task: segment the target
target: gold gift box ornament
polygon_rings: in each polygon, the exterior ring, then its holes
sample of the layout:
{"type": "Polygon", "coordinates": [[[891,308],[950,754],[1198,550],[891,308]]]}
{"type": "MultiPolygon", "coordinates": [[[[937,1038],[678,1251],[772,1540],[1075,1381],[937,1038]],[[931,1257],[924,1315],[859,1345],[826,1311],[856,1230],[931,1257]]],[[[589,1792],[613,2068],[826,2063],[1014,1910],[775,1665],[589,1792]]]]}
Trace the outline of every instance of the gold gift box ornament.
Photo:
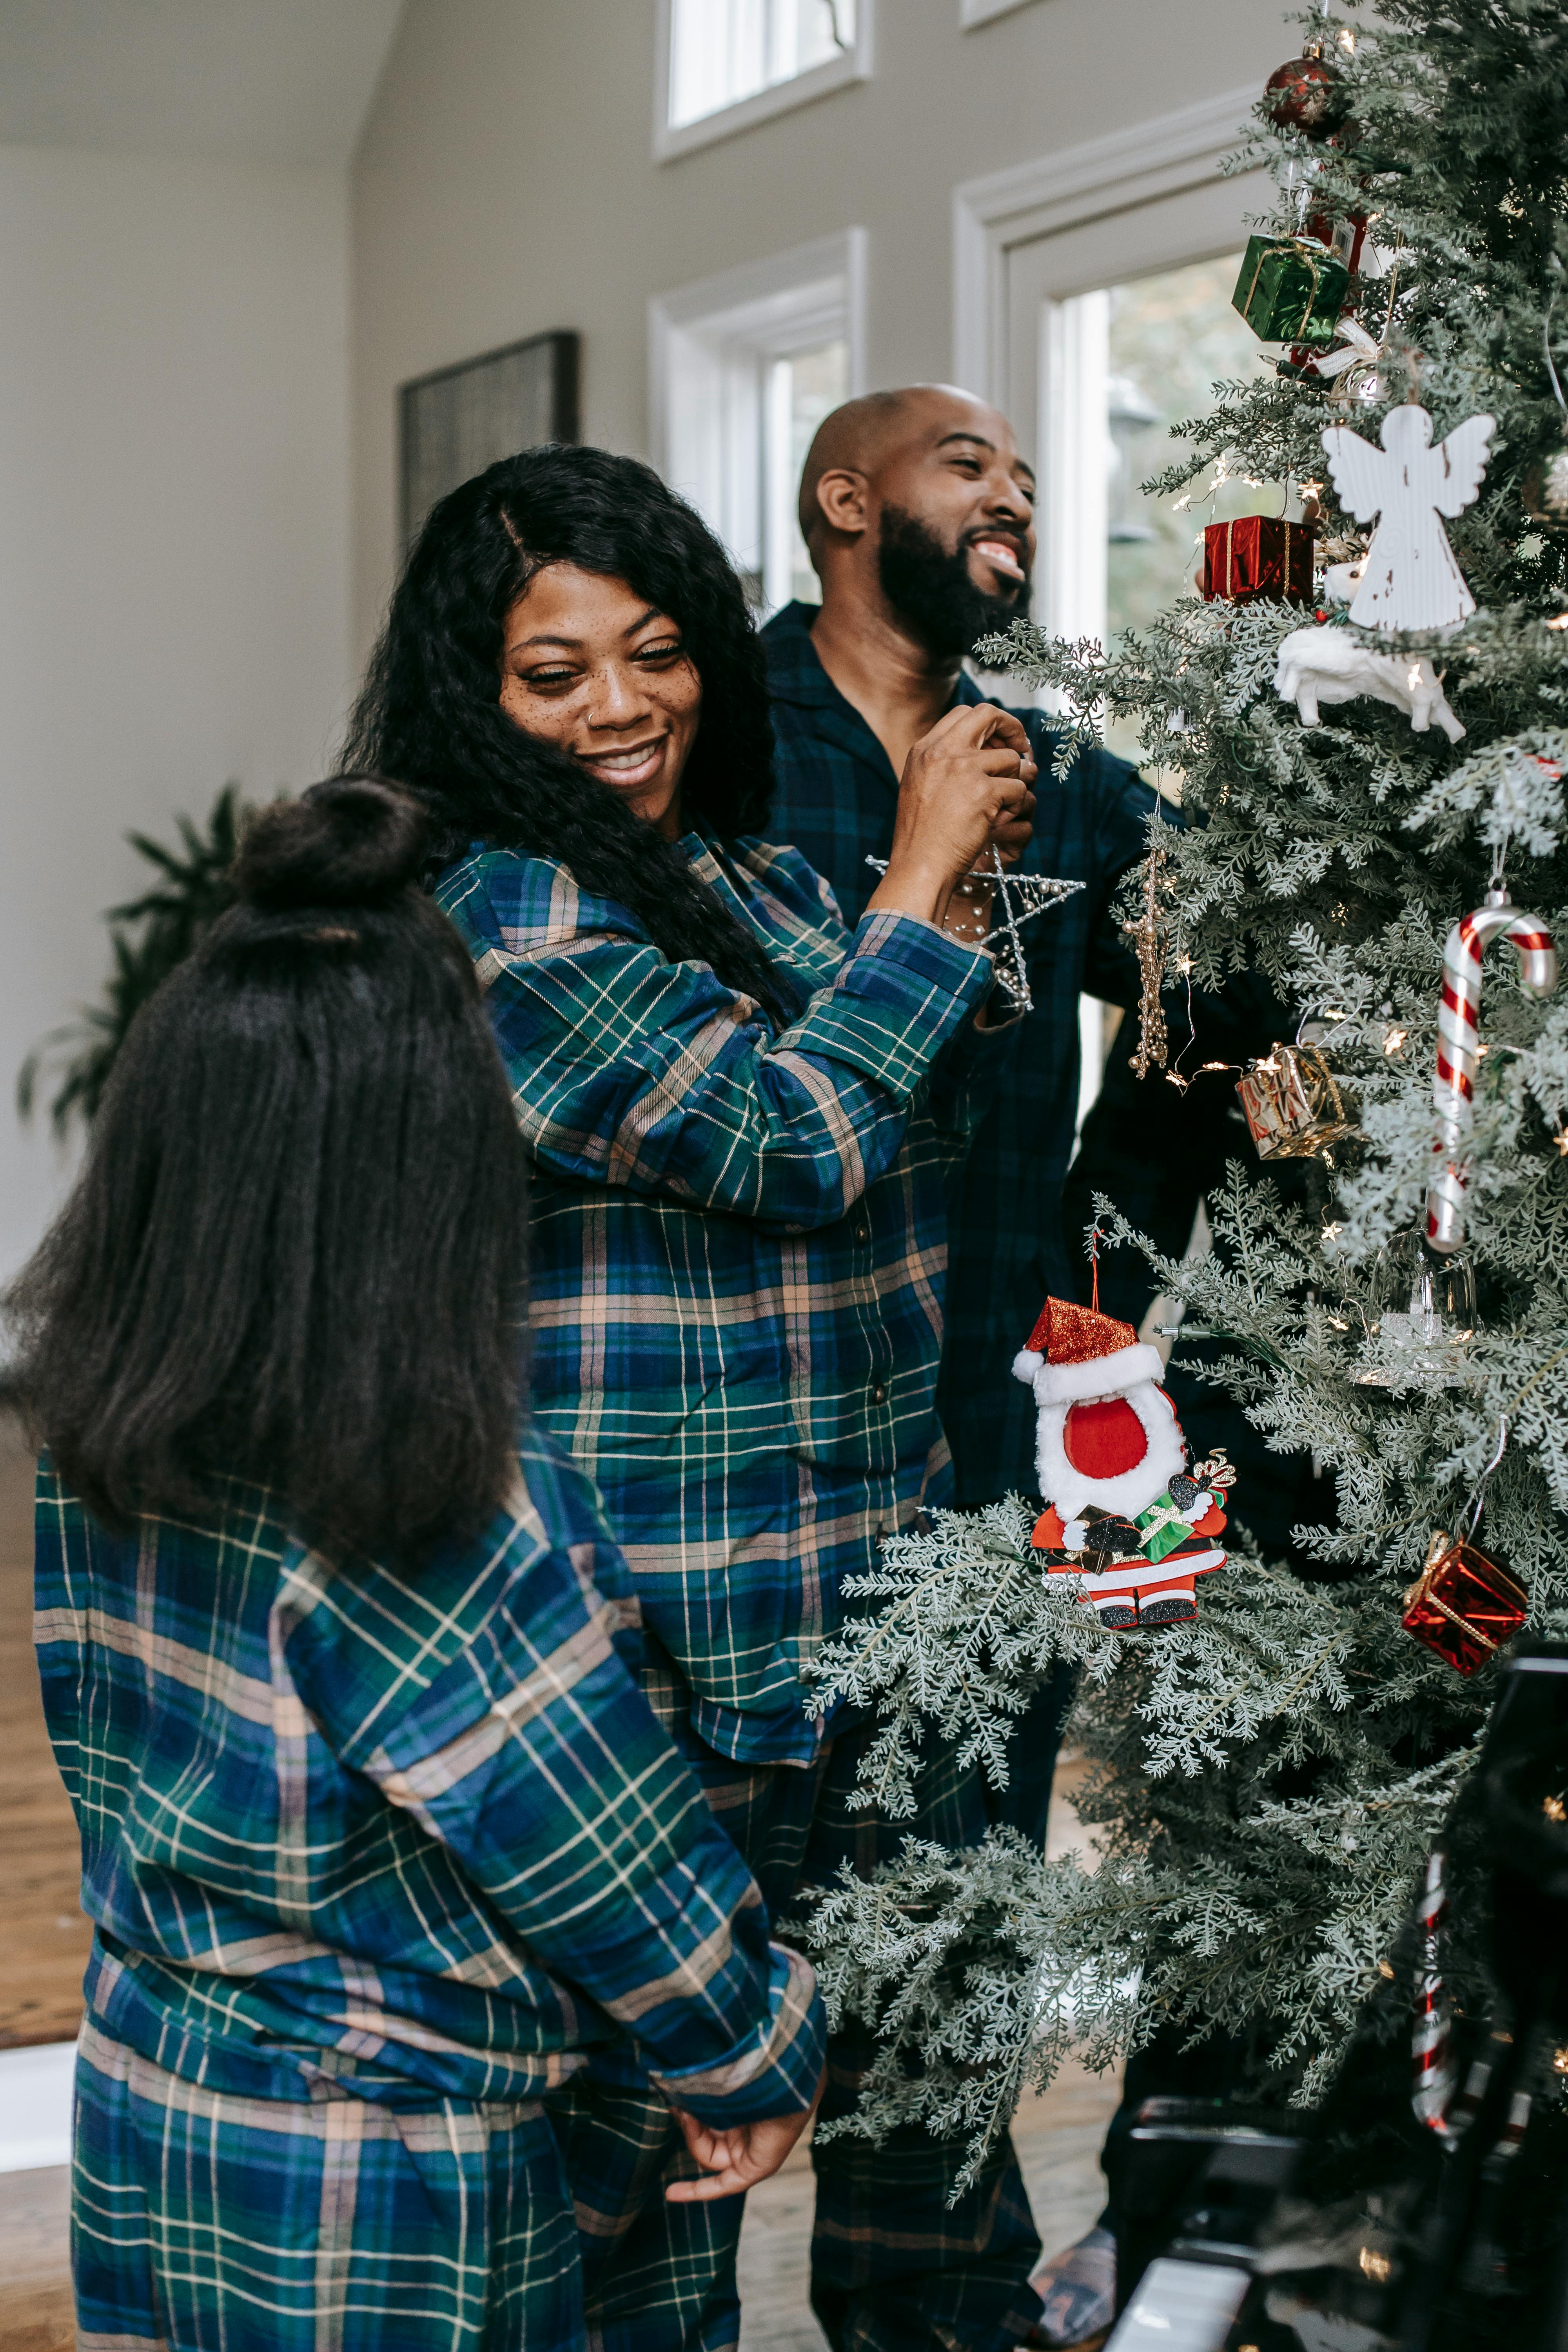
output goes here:
{"type": "Polygon", "coordinates": [[[1256,1061],[1236,1086],[1247,1123],[1261,1160],[1314,1155],[1357,1132],[1356,1122],[1348,1111],[1332,1072],[1322,1052],[1316,1045],[1276,1045],[1266,1058],[1256,1061]]]}

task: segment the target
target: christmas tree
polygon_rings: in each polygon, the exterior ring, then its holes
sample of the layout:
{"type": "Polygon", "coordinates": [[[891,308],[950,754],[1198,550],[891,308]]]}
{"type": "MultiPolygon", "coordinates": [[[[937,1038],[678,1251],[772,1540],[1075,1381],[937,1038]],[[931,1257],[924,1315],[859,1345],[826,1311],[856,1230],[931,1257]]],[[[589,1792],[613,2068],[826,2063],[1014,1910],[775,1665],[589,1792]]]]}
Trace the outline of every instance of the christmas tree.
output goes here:
{"type": "MultiPolygon", "coordinates": [[[[1304,60],[1274,78],[1238,167],[1268,163],[1279,206],[1249,250],[1237,305],[1281,358],[1276,375],[1226,388],[1153,491],[1194,498],[1222,470],[1304,496],[1316,558],[1273,523],[1210,549],[1213,598],[1188,597],[1106,656],[1017,624],[984,658],[1056,697],[1065,760],[1108,719],[1139,722],[1145,766],[1178,780],[1184,822],[1162,827],[1127,912],[1145,971],[1144,1049],[1180,1060],[1188,993],[1264,974],[1316,1049],[1274,1054],[1250,1081],[1264,1141],[1308,1154],[1292,1198],[1250,1151],[1208,1203],[1213,1254],[1153,1267],[1182,1314],[1178,1339],[1283,1455],[1310,1449],[1338,1496],[1332,1524],[1300,1529],[1290,1562],[1250,1545],[1238,1488],[1226,1568],[1200,1580],[1197,1621],[1118,1635],[1033,1549],[1037,1500],[1020,1498],[892,1542],[822,1665],[823,1687],[883,1712],[867,1786],[884,1807],[903,1803],[923,1742],[952,1738],[1002,1777],[1008,1731],[1043,1673],[1064,1657],[1082,1667],[1075,1735],[1094,1762],[1080,1810],[1104,1856],[1091,1872],[1005,1832],[962,1854],[914,1843],[872,1884],[845,1880],[820,1901],[811,1930],[830,1998],[878,2021],[882,2053],[860,2119],[990,2134],[1071,2045],[1106,2064],[1159,2024],[1235,2038],[1247,2090],[1307,2102],[1321,2095],[1380,1976],[1482,1737],[1510,1618],[1507,1563],[1526,1588],[1532,1629],[1568,1634],[1568,988],[1553,989],[1548,935],[1568,943],[1568,25],[1560,0],[1384,0],[1374,15],[1307,16],[1304,60]],[[1402,1623],[1436,1531],[1470,1536],[1479,1584],[1460,1560],[1402,1623]],[[1470,936],[1445,942],[1490,892],[1510,901],[1470,936]]],[[[1101,1245],[1138,1245],[1107,1208],[1101,1245]]]]}

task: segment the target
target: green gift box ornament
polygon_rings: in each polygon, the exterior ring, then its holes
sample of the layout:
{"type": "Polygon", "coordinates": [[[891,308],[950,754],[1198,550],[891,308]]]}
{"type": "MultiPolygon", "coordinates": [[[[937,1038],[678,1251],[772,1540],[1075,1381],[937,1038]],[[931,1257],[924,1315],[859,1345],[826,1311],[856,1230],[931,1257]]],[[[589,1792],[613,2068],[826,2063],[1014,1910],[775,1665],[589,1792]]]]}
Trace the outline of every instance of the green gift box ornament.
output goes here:
{"type": "Polygon", "coordinates": [[[1328,247],[1309,239],[1280,239],[1254,235],[1248,242],[1232,303],[1261,341],[1304,345],[1312,349],[1327,348],[1335,337],[1337,323],[1350,281],[1345,262],[1328,247]]]}

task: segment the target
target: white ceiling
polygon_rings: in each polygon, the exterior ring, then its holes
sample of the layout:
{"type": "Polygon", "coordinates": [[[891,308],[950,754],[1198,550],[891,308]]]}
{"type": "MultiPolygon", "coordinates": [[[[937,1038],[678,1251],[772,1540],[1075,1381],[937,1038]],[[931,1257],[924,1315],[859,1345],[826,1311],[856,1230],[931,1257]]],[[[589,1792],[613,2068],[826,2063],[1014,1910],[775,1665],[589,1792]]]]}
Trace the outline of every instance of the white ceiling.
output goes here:
{"type": "Polygon", "coordinates": [[[0,142],[70,145],[167,154],[197,154],[260,162],[335,163],[345,162],[353,148],[401,12],[402,0],[0,0],[0,142]]]}

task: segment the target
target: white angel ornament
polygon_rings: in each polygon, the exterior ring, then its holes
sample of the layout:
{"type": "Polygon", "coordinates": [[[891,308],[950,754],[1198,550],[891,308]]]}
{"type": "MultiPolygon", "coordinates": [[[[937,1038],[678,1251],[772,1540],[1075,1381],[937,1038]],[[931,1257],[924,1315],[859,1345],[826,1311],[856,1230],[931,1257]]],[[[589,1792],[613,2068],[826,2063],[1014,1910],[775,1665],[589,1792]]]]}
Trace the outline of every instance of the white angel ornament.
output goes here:
{"type": "Polygon", "coordinates": [[[1348,616],[1358,625],[1388,630],[1436,631],[1457,625],[1476,607],[1454,557],[1439,516],[1458,516],[1478,494],[1496,420],[1488,414],[1469,416],[1433,448],[1431,416],[1422,406],[1408,402],[1390,410],[1383,422],[1381,452],[1348,426],[1330,426],[1321,438],[1340,502],[1360,521],[1380,517],[1348,616]]]}

